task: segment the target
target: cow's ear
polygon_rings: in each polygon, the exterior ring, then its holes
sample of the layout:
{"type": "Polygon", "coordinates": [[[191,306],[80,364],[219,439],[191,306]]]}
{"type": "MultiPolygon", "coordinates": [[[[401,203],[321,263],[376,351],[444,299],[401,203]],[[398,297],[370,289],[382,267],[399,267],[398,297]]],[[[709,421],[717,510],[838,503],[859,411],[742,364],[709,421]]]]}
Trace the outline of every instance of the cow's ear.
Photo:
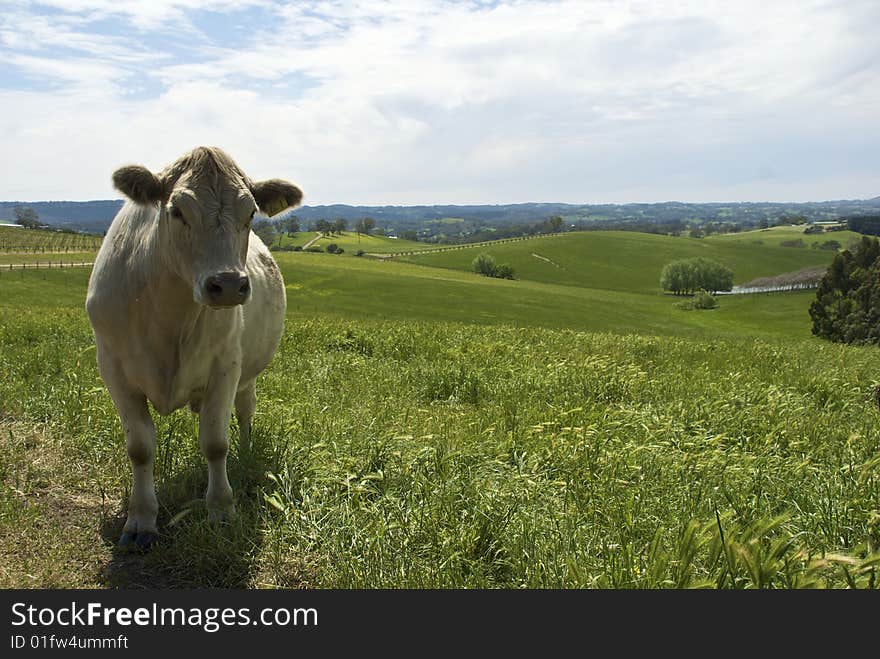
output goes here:
{"type": "Polygon", "coordinates": [[[288,208],[296,207],[301,202],[303,195],[302,191],[294,184],[280,179],[272,179],[264,181],[252,183],[251,191],[257,204],[261,211],[270,217],[279,213],[288,208]]]}
{"type": "Polygon", "coordinates": [[[138,165],[129,165],[117,169],[113,175],[113,181],[114,187],[138,204],[147,205],[163,200],[164,196],[164,187],[161,180],[145,167],[138,165]]]}

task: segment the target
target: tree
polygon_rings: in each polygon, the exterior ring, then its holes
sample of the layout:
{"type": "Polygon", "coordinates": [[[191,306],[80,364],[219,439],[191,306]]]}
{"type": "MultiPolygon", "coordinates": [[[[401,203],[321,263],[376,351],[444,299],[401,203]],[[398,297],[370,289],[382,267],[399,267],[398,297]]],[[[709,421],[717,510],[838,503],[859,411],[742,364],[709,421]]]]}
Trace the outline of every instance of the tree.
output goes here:
{"type": "Polygon", "coordinates": [[[563,217],[556,215],[548,218],[547,223],[550,232],[559,232],[563,224],[563,217]]]}
{"type": "Polygon", "coordinates": [[[408,230],[401,231],[399,235],[401,239],[411,241],[418,241],[418,232],[414,229],[408,229],[408,230]]]}
{"type": "Polygon", "coordinates": [[[812,322],[812,334],[835,342],[880,344],[880,242],[875,238],[863,237],[854,251],[846,250],[836,255],[821,281],[817,290],[816,298],[811,304],[809,311],[812,322]]]}
{"type": "Polygon", "coordinates": [[[265,220],[261,220],[253,223],[253,231],[262,241],[265,245],[270,246],[274,243],[278,235],[275,227],[272,222],[265,220]]]}
{"type": "Polygon", "coordinates": [[[375,226],[375,220],[372,218],[363,218],[357,221],[355,225],[355,231],[360,234],[369,234],[375,226]]]}
{"type": "Polygon", "coordinates": [[[348,223],[344,218],[339,218],[334,221],[332,231],[335,231],[338,235],[342,235],[343,231],[347,229],[348,223]]]}
{"type": "Polygon", "coordinates": [[[12,209],[16,219],[15,222],[20,225],[26,228],[36,228],[41,226],[37,212],[28,207],[17,206],[12,209]]]}
{"type": "Polygon", "coordinates": [[[722,264],[702,257],[675,261],[665,265],[661,273],[660,284],[662,289],[670,291],[677,295],[694,293],[701,289],[711,293],[731,290],[733,285],[733,272],[722,264]]]}
{"type": "Polygon", "coordinates": [[[280,223],[280,228],[286,233],[288,237],[293,237],[300,229],[300,219],[295,215],[290,215],[280,223]]]}
{"type": "Polygon", "coordinates": [[[328,236],[333,230],[333,226],[330,222],[325,219],[319,219],[315,224],[315,230],[321,232],[324,236],[328,236]]]}
{"type": "Polygon", "coordinates": [[[493,256],[486,253],[482,253],[472,260],[472,268],[475,273],[491,277],[495,275],[496,269],[496,262],[493,256]]]}

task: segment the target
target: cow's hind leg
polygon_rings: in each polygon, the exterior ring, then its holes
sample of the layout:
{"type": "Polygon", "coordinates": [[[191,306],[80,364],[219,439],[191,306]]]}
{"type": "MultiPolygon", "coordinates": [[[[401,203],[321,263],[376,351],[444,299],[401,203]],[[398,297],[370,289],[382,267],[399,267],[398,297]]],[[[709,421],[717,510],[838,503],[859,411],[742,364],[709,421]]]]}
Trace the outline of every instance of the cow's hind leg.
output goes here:
{"type": "Polygon", "coordinates": [[[156,433],[154,424],[149,412],[145,396],[126,387],[116,368],[102,359],[99,349],[99,364],[101,372],[119,414],[125,435],[126,445],[132,468],[132,486],[128,509],[128,515],[119,542],[120,547],[134,546],[142,550],[148,549],[158,538],[156,522],[158,510],[158,503],[154,486],[153,470],[156,448],[156,433]]]}
{"type": "Polygon", "coordinates": [[[256,406],[255,380],[253,380],[245,386],[240,388],[235,398],[235,412],[239,427],[239,453],[247,452],[250,446],[250,438],[252,426],[252,422],[256,406]]]}

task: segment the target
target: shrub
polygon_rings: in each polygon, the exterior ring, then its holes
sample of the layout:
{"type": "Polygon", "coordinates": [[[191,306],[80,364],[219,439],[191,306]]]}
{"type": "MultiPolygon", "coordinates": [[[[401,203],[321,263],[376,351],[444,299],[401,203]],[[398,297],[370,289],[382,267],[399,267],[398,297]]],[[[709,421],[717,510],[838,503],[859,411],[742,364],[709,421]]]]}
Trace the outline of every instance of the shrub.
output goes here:
{"type": "Polygon", "coordinates": [[[359,249],[355,254],[355,256],[360,257],[362,257],[365,253],[365,251],[361,249],[359,249]]]}
{"type": "Polygon", "coordinates": [[[292,251],[297,252],[301,252],[303,248],[299,245],[297,245],[292,248],[292,251]]]}
{"type": "Polygon", "coordinates": [[[325,249],[327,253],[333,254],[337,253],[339,249],[338,245],[334,243],[331,243],[327,245],[325,249]]]}
{"type": "Polygon", "coordinates": [[[703,310],[716,308],[718,305],[716,298],[709,293],[703,290],[700,290],[691,298],[678,303],[675,306],[680,309],[685,310],[703,310]]]}
{"type": "Polygon", "coordinates": [[[480,253],[472,262],[472,268],[475,273],[490,277],[494,276],[497,268],[494,257],[486,253],[480,253]]]}
{"type": "Polygon", "coordinates": [[[514,269],[508,264],[496,265],[495,259],[490,254],[482,253],[472,261],[472,267],[474,272],[483,276],[506,279],[514,279],[514,269]]]}
{"type": "Polygon", "coordinates": [[[696,293],[692,299],[694,309],[711,309],[717,307],[717,301],[715,297],[709,293],[703,290],[696,293]]]}
{"type": "Polygon", "coordinates": [[[325,252],[323,248],[317,245],[313,245],[309,247],[304,251],[310,252],[321,253],[325,252]]]}
{"type": "Polygon", "coordinates": [[[505,263],[500,265],[496,268],[494,276],[498,278],[514,280],[514,270],[510,265],[505,263]]]}

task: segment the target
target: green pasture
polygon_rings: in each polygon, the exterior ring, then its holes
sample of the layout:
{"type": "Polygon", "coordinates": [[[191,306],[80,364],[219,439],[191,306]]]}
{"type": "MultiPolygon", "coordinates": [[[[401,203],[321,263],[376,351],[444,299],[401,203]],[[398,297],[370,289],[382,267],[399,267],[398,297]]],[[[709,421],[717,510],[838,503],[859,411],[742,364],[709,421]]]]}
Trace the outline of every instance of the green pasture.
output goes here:
{"type": "Polygon", "coordinates": [[[595,289],[643,292],[657,292],[662,266],[673,260],[701,256],[721,262],[733,270],[735,283],[743,283],[753,279],[797,270],[805,267],[831,263],[834,252],[729,241],[688,238],[630,232],[595,231],[591,232],[577,232],[529,240],[403,257],[409,263],[470,272],[473,259],[480,253],[490,254],[499,263],[510,263],[518,279],[595,289]]]}
{"type": "MultiPolygon", "coordinates": [[[[330,244],[335,244],[346,251],[343,255],[355,255],[359,249],[369,253],[385,253],[397,251],[418,250],[433,248],[437,246],[424,243],[386,237],[361,234],[351,231],[346,231],[341,234],[318,238],[313,244],[324,249],[330,244]]],[[[289,238],[286,234],[281,235],[274,245],[284,248],[296,246],[303,246],[316,236],[318,232],[300,232],[289,238]]]]}
{"type": "Polygon", "coordinates": [[[675,335],[729,335],[810,336],[808,312],[811,293],[767,294],[751,296],[721,296],[720,308],[705,312],[687,312],[674,307],[675,297],[658,292],[613,291],[523,280],[510,281],[481,277],[469,272],[425,267],[395,260],[380,262],[367,259],[337,259],[328,255],[299,253],[275,253],[286,280],[289,312],[302,316],[327,315],[345,319],[448,321],[486,325],[562,328],[586,331],[675,335]]]}
{"type": "Polygon", "coordinates": [[[130,474],[118,420],[96,370],[91,332],[79,306],[47,310],[0,302],[0,538],[0,587],[10,587],[611,588],[876,587],[880,446],[873,396],[880,364],[877,352],[808,340],[782,341],[750,337],[693,339],[415,321],[353,321],[291,313],[278,355],[261,379],[253,450],[240,455],[234,443],[228,466],[239,515],[221,526],[208,523],[202,499],[206,478],[193,416],[187,410],[158,418],[157,485],[162,543],[146,556],[114,548],[124,516],[130,474]]]}
{"type": "Polygon", "coordinates": [[[817,249],[819,245],[827,241],[832,240],[839,242],[844,249],[850,241],[861,239],[861,234],[846,230],[829,232],[825,231],[815,234],[804,234],[804,229],[811,225],[797,225],[793,226],[779,226],[736,233],[714,234],[703,239],[709,242],[728,245],[737,244],[756,246],[781,246],[781,243],[800,239],[804,241],[806,248],[787,248],[790,249],[817,249]]]}
{"type": "MultiPolygon", "coordinates": [[[[767,245],[713,246],[713,242],[646,236],[640,253],[628,234],[609,234],[597,245],[575,243],[594,258],[594,287],[544,275],[511,281],[482,278],[463,269],[425,266],[427,255],[413,263],[287,252],[275,253],[287,284],[288,316],[279,352],[260,380],[253,450],[240,454],[233,425],[229,471],[239,515],[223,524],[209,523],[203,503],[207,469],[198,449],[196,422],[188,410],[157,418],[158,440],[156,468],[161,544],[144,556],[114,547],[124,520],[130,477],[119,421],[96,368],[93,338],[83,308],[88,269],[0,272],[0,515],[0,587],[465,588],[877,588],[880,559],[880,437],[874,391],[880,380],[880,352],[827,343],[809,335],[809,292],[720,297],[719,309],[685,312],[657,290],[656,275],[637,270],[682,249],[719,250],[746,271],[777,273],[802,267],[767,245]],[[631,270],[616,268],[621,254],[639,258],[631,270]]],[[[550,250],[573,271],[579,262],[566,236],[539,242],[541,255],[550,250]]]]}

